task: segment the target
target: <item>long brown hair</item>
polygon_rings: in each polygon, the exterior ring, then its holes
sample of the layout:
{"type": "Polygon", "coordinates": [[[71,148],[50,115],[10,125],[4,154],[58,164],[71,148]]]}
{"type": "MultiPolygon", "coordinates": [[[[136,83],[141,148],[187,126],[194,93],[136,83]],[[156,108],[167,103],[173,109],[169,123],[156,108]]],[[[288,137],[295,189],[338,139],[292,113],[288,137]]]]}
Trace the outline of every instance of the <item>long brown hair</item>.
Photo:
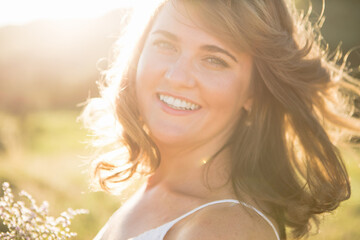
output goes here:
{"type": "MultiPolygon", "coordinates": [[[[328,53],[323,50],[320,28],[321,21],[311,24],[308,15],[300,14],[289,0],[222,0],[206,1],[175,0],[174,4],[183,3],[188,10],[189,16],[200,20],[205,29],[238,51],[245,51],[253,56],[254,66],[251,87],[253,95],[252,110],[244,111],[226,145],[231,151],[231,181],[238,198],[242,199],[242,193],[249,195],[261,206],[266,206],[267,211],[277,222],[283,239],[286,239],[285,226],[292,228],[295,239],[304,235],[309,231],[309,220],[316,220],[318,214],[333,210],[343,201],[350,197],[350,185],[348,175],[340,154],[335,144],[341,140],[345,133],[359,133],[360,128],[357,120],[352,118],[352,100],[359,92],[356,80],[348,74],[345,64],[337,65],[338,58],[330,58],[328,53]]],[[[156,146],[147,133],[138,111],[134,89],[134,82],[138,60],[148,33],[160,9],[167,1],[159,1],[136,34],[136,39],[125,53],[120,52],[111,68],[105,74],[105,82],[101,88],[101,97],[90,100],[82,115],[86,124],[98,137],[96,142],[106,151],[94,161],[94,173],[103,189],[110,190],[110,186],[115,183],[126,183],[140,175],[151,174],[160,164],[160,154],[156,146]]]]}

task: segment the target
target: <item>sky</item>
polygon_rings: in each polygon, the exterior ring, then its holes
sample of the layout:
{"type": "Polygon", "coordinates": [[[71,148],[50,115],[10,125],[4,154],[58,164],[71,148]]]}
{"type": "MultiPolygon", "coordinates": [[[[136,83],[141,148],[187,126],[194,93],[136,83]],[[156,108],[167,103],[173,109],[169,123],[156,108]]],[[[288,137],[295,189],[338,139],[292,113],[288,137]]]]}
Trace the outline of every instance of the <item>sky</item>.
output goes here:
{"type": "Polygon", "coordinates": [[[35,20],[44,19],[62,19],[85,18],[92,18],[97,17],[117,8],[128,7],[139,1],[135,0],[0,0],[0,26],[25,24],[35,20]]]}

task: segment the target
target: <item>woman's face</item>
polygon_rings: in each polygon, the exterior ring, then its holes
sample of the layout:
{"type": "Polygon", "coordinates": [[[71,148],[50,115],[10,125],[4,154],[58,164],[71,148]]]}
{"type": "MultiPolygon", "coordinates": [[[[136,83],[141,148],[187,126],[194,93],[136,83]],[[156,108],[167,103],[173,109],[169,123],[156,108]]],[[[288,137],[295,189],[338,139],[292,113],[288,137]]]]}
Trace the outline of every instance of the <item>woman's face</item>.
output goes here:
{"type": "Polygon", "coordinates": [[[194,146],[212,141],[221,144],[228,138],[235,123],[240,116],[241,108],[248,108],[251,103],[249,89],[252,67],[252,58],[246,54],[235,52],[219,40],[215,34],[210,34],[199,28],[201,24],[186,17],[185,9],[179,9],[168,3],[161,11],[155,21],[146,41],[138,64],[136,82],[136,91],[141,114],[150,131],[151,137],[160,145],[194,146]]]}

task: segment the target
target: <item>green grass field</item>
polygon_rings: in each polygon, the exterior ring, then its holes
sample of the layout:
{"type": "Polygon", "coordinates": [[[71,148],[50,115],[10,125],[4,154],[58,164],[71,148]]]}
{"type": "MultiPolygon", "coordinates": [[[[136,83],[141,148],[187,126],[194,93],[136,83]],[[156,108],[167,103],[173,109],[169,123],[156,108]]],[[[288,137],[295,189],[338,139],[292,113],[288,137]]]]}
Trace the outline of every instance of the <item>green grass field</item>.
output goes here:
{"type": "MultiPolygon", "coordinates": [[[[119,207],[124,199],[120,196],[114,196],[101,192],[93,192],[89,190],[88,185],[87,158],[89,151],[84,143],[86,139],[86,132],[81,128],[81,124],[75,121],[79,113],[75,111],[48,111],[31,113],[21,119],[8,114],[0,113],[0,182],[8,181],[15,191],[22,189],[28,192],[40,203],[45,200],[49,202],[51,215],[57,216],[68,208],[84,208],[89,210],[91,214],[78,216],[74,219],[71,230],[78,233],[77,240],[92,239],[115,209],[119,207]]],[[[308,238],[314,240],[355,240],[360,238],[360,162],[357,154],[351,154],[344,152],[352,183],[352,195],[351,199],[342,204],[339,209],[325,217],[320,229],[320,234],[308,238]]]]}

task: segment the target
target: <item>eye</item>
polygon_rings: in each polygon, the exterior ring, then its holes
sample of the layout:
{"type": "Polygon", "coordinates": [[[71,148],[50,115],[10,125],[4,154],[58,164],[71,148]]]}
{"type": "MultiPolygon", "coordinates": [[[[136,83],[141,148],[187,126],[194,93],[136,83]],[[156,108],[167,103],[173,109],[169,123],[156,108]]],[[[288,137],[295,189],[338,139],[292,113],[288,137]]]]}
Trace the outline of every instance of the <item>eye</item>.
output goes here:
{"type": "Polygon", "coordinates": [[[213,67],[220,68],[225,68],[229,67],[229,65],[226,61],[219,57],[210,56],[208,57],[207,57],[203,59],[205,62],[213,67]]]}
{"type": "Polygon", "coordinates": [[[175,46],[175,45],[168,41],[161,40],[158,40],[154,41],[153,45],[160,50],[165,51],[171,51],[176,52],[177,50],[175,46]]]}

